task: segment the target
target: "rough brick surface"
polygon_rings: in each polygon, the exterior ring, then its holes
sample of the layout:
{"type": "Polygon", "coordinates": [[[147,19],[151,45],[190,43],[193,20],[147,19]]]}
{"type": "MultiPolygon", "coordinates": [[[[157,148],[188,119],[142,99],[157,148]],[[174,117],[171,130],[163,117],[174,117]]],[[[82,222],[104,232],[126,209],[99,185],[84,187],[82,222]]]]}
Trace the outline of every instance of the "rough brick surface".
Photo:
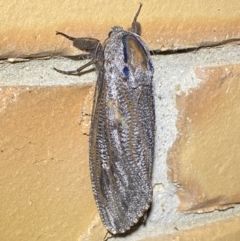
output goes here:
{"type": "Polygon", "coordinates": [[[91,91],[92,86],[73,86],[69,87],[2,87],[0,93],[1,106],[0,113],[0,141],[0,175],[1,179],[0,186],[0,215],[2,220],[0,224],[0,240],[16,240],[20,241],[33,240],[77,240],[87,229],[100,224],[99,228],[105,232],[101,223],[93,198],[89,175],[88,158],[88,136],[81,133],[81,127],[78,123],[80,118],[85,99],[91,91]]]}
{"type": "Polygon", "coordinates": [[[179,136],[171,151],[169,161],[169,166],[172,169],[170,174],[172,181],[179,184],[178,194],[181,200],[180,210],[196,212],[203,212],[212,211],[216,209],[225,209],[232,206],[240,201],[240,189],[239,180],[240,166],[239,162],[240,158],[240,110],[239,106],[240,100],[240,65],[229,65],[225,66],[204,68],[197,68],[195,71],[198,77],[202,79],[202,83],[197,89],[193,89],[188,95],[182,95],[178,97],[177,103],[179,111],[179,120],[178,122],[179,136]]]}
{"type": "MultiPolygon", "coordinates": [[[[104,41],[107,37],[111,27],[117,25],[128,29],[138,8],[139,2],[123,2],[120,0],[113,1],[109,0],[100,2],[96,0],[86,1],[79,1],[69,0],[60,2],[55,0],[50,2],[45,0],[28,2],[13,0],[8,2],[2,1],[0,4],[1,13],[0,18],[1,25],[0,34],[0,58],[38,56],[51,56],[56,54],[71,54],[76,53],[75,49],[70,47],[69,42],[61,37],[55,35],[55,31],[62,31],[77,37],[93,37],[104,41]]],[[[240,25],[239,27],[240,16],[238,11],[240,4],[239,0],[201,1],[196,1],[190,2],[186,0],[178,1],[175,5],[170,2],[161,2],[157,0],[143,1],[144,6],[139,17],[142,27],[143,37],[151,49],[175,49],[213,44],[223,41],[233,39],[240,38],[240,25]]]]}

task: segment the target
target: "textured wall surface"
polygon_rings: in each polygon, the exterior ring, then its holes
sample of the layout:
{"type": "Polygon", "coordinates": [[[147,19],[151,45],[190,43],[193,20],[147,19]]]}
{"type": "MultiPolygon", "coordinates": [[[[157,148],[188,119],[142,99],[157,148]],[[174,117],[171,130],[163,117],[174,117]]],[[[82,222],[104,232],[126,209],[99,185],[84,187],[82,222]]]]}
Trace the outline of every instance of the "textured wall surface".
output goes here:
{"type": "MultiPolygon", "coordinates": [[[[91,0],[87,2],[69,0],[65,0],[60,3],[56,1],[37,0],[30,2],[22,0],[20,1],[12,0],[14,1],[0,2],[0,8],[2,13],[0,17],[1,26],[0,31],[1,35],[0,42],[0,56],[7,58],[9,57],[32,56],[50,56],[60,53],[65,54],[76,53],[75,49],[70,47],[68,41],[58,36],[55,36],[55,31],[62,31],[74,36],[81,36],[93,37],[104,41],[108,35],[111,27],[116,25],[122,26],[126,29],[130,27],[131,23],[139,5],[139,1],[122,1],[118,0],[114,1],[108,0],[103,1],[91,0]]],[[[181,49],[199,46],[207,46],[216,44],[219,42],[240,38],[240,25],[239,27],[240,16],[239,12],[240,6],[240,2],[236,0],[226,1],[227,0],[201,1],[193,1],[181,0],[173,3],[164,1],[153,0],[149,1],[142,1],[144,6],[138,20],[142,23],[142,35],[151,49],[181,49]]]]}
{"type": "MultiPolygon", "coordinates": [[[[127,30],[140,3],[136,1],[100,1],[91,0],[87,2],[67,0],[61,2],[44,0],[31,2],[21,0],[1,2],[0,55],[0,233],[0,240],[19,241],[33,240],[44,241],[61,241],[102,240],[107,232],[101,222],[93,197],[89,174],[88,153],[90,117],[96,74],[91,72],[81,76],[68,76],[57,73],[53,68],[72,70],[84,65],[88,60],[78,61],[54,56],[79,54],[80,52],[72,47],[71,42],[55,34],[56,29],[74,36],[85,37],[94,37],[104,41],[112,25],[121,25],[127,30]]],[[[194,1],[161,2],[152,0],[143,2],[143,7],[139,19],[142,25],[143,37],[152,50],[159,50],[152,57],[155,70],[154,81],[154,91],[156,107],[156,143],[152,182],[154,191],[152,208],[146,223],[124,238],[124,240],[195,240],[238,241],[240,237],[240,183],[239,179],[240,165],[240,111],[239,107],[240,99],[240,2],[235,0],[207,1],[194,1]]],[[[117,237],[112,240],[123,240],[117,237]]]]}

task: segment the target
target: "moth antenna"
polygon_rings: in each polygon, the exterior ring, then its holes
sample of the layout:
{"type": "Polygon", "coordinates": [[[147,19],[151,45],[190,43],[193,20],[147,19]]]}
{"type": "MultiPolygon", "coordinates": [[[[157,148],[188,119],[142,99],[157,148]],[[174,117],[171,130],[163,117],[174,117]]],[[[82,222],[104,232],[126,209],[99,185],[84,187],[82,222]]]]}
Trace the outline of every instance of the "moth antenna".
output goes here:
{"type": "Polygon", "coordinates": [[[141,10],[143,4],[141,2],[138,10],[133,20],[133,23],[136,23],[137,21],[138,16],[141,10]]]}
{"type": "Polygon", "coordinates": [[[138,10],[134,17],[131,28],[128,30],[139,35],[140,37],[141,33],[141,26],[139,22],[137,22],[137,19],[140,12],[143,4],[141,2],[138,10]]]}

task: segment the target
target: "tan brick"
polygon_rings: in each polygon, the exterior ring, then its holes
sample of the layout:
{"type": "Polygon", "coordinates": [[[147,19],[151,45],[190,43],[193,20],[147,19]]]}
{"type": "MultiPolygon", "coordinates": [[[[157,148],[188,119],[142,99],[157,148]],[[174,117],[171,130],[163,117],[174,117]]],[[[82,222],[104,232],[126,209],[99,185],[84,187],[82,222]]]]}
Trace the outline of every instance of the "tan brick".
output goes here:
{"type": "Polygon", "coordinates": [[[178,97],[177,104],[179,111],[179,119],[177,124],[179,132],[179,135],[172,149],[169,154],[168,164],[171,169],[170,176],[172,181],[179,184],[178,192],[181,202],[179,209],[192,212],[205,212],[212,211],[216,209],[225,209],[235,204],[240,202],[240,183],[239,179],[240,167],[240,110],[239,106],[240,100],[240,65],[223,66],[206,68],[197,68],[195,71],[198,77],[202,79],[202,83],[197,89],[193,89],[188,95],[183,94],[178,97]]]}
{"type": "MultiPolygon", "coordinates": [[[[90,2],[86,1],[76,1],[72,0],[64,1],[56,1],[39,0],[28,2],[20,2],[16,0],[0,2],[1,13],[0,22],[2,23],[0,31],[0,58],[38,56],[51,56],[57,53],[66,54],[71,54],[76,53],[74,48],[70,47],[71,43],[59,36],[54,35],[56,30],[65,32],[71,35],[79,37],[93,37],[104,41],[107,37],[111,27],[117,25],[123,26],[126,29],[130,27],[131,22],[138,7],[139,2],[123,2],[120,0],[101,2],[94,0],[90,2]]],[[[240,7],[240,0],[196,1],[191,2],[184,0],[173,2],[153,0],[143,2],[143,8],[139,20],[142,25],[142,29],[143,37],[151,49],[175,49],[205,45],[214,44],[226,40],[240,38],[240,16],[238,11],[240,7]]]]}
{"type": "Polygon", "coordinates": [[[0,186],[1,197],[0,202],[0,240],[17,241],[36,240],[77,240],[85,231],[98,225],[97,229],[103,237],[105,232],[99,217],[93,197],[90,181],[88,162],[88,136],[83,134],[78,123],[85,100],[91,93],[91,86],[80,86],[58,87],[2,87],[0,93],[1,106],[0,113],[0,167],[0,175],[1,179],[0,186]]]}

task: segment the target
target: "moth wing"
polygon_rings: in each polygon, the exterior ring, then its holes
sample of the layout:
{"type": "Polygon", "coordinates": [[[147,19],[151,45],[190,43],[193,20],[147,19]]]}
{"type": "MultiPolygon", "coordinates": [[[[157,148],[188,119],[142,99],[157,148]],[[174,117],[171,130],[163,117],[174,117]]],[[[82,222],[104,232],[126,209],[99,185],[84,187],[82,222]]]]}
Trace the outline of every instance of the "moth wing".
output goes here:
{"type": "MultiPolygon", "coordinates": [[[[151,171],[152,167],[154,144],[154,122],[155,118],[151,80],[151,76],[141,75],[137,77],[146,79],[138,79],[136,83],[142,83],[146,82],[149,84],[143,85],[139,84],[138,88],[132,88],[127,80],[120,79],[110,80],[104,75],[104,71],[100,72],[95,93],[95,104],[94,102],[90,140],[90,163],[92,184],[95,198],[100,214],[102,220],[107,229],[113,234],[122,233],[138,222],[139,218],[142,217],[150,205],[152,198],[151,171]]],[[[128,66],[132,74],[135,71],[136,65],[128,66]]],[[[142,55],[141,53],[140,57],[148,59],[148,54],[142,55]]],[[[131,55],[131,45],[127,51],[131,55]]]]}

